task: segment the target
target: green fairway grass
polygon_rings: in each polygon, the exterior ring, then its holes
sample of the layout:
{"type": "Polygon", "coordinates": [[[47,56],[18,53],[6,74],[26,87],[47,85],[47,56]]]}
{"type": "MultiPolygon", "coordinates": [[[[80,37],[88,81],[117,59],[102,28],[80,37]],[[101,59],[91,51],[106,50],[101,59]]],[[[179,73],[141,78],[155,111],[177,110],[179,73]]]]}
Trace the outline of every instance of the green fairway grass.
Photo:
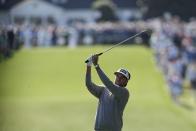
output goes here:
{"type": "MultiPolygon", "coordinates": [[[[86,66],[84,62],[87,57],[93,53],[102,51],[108,47],[104,46],[98,46],[90,47],[79,47],[76,49],[60,48],[43,48],[23,49],[18,52],[10,59],[1,63],[0,64],[0,131],[93,131],[95,114],[98,101],[87,90],[85,86],[85,76],[86,66]]],[[[168,90],[161,72],[157,70],[155,63],[153,60],[153,55],[150,49],[142,46],[126,46],[116,48],[100,57],[100,65],[108,76],[113,80],[115,78],[113,74],[120,66],[128,69],[131,72],[132,78],[128,85],[128,88],[130,92],[130,98],[124,113],[124,122],[123,131],[196,131],[196,114],[195,110],[188,110],[177,106],[172,103],[169,96],[168,90]]],[[[93,68],[93,81],[98,84],[102,84],[93,68]]]]}

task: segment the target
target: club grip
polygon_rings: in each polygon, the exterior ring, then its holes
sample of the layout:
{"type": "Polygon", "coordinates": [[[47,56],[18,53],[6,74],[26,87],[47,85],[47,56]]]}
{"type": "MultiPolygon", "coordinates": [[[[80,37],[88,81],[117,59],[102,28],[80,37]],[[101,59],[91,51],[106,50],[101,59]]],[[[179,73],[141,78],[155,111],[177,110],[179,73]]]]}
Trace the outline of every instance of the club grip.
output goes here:
{"type": "MultiPolygon", "coordinates": [[[[99,56],[103,54],[104,53],[98,53],[100,54],[95,54],[99,56]]],[[[84,62],[87,63],[89,62],[88,59],[84,62]]]]}

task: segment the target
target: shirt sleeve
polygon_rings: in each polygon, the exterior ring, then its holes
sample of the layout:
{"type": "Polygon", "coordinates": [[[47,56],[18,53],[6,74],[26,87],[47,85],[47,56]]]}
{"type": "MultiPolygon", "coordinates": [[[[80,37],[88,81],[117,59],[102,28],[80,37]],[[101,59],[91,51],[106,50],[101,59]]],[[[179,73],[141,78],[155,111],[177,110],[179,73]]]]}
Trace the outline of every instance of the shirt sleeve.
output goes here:
{"type": "Polygon", "coordinates": [[[97,67],[96,69],[99,76],[101,80],[106,87],[116,98],[120,98],[120,99],[125,97],[127,98],[129,97],[129,93],[127,89],[125,88],[120,87],[114,84],[113,83],[105,74],[100,67],[97,67]]]}
{"type": "Polygon", "coordinates": [[[99,86],[95,84],[91,81],[91,75],[92,74],[88,73],[86,75],[86,86],[90,93],[95,96],[95,97],[100,98],[101,95],[104,88],[105,87],[99,86]]]}

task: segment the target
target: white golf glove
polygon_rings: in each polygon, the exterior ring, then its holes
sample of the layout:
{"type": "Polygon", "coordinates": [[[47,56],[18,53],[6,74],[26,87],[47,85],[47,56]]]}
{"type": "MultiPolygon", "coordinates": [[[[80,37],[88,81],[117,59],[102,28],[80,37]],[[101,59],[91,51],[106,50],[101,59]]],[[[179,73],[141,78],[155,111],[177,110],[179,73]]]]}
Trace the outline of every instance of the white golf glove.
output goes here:
{"type": "Polygon", "coordinates": [[[86,60],[88,60],[87,65],[88,66],[92,66],[93,62],[92,57],[94,56],[92,55],[86,60]]]}

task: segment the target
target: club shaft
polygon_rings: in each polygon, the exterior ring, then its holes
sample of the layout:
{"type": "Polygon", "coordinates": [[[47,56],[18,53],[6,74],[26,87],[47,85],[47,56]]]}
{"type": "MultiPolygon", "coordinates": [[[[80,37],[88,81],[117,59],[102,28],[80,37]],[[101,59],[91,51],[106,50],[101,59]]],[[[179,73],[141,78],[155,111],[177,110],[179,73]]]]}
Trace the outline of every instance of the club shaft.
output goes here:
{"type": "Polygon", "coordinates": [[[107,52],[116,47],[128,41],[129,40],[134,38],[138,36],[147,31],[148,30],[144,30],[144,31],[138,33],[133,36],[130,37],[120,42],[109,48],[102,52],[102,54],[107,52]]]}

